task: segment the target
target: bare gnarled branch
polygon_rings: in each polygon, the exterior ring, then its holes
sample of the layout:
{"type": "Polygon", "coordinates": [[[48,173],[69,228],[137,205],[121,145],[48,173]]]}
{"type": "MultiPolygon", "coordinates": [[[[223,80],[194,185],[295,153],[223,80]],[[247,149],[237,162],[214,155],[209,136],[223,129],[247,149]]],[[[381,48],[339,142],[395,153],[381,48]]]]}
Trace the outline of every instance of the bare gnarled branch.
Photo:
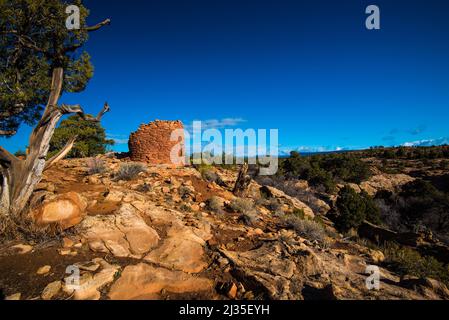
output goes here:
{"type": "Polygon", "coordinates": [[[47,170],[59,161],[65,158],[69,153],[73,147],[75,142],[77,138],[77,136],[74,136],[69,140],[62,150],[59,151],[58,154],[57,154],[46,162],[45,169],[43,170],[47,170]]]}
{"type": "Polygon", "coordinates": [[[107,19],[103,21],[94,26],[90,27],[86,27],[85,30],[89,32],[96,31],[100,29],[101,28],[106,25],[110,25],[111,21],[111,19],[107,19]]]}
{"type": "Polygon", "coordinates": [[[95,122],[100,122],[102,118],[106,113],[110,111],[110,107],[106,101],[103,108],[95,118],[91,115],[85,113],[83,109],[79,104],[75,105],[67,105],[63,104],[59,109],[60,110],[62,114],[70,114],[75,113],[79,115],[83,120],[95,122]]]}
{"type": "Polygon", "coordinates": [[[19,159],[11,153],[2,147],[0,145],[0,165],[3,166],[7,166],[14,162],[18,161],[19,159]]]}

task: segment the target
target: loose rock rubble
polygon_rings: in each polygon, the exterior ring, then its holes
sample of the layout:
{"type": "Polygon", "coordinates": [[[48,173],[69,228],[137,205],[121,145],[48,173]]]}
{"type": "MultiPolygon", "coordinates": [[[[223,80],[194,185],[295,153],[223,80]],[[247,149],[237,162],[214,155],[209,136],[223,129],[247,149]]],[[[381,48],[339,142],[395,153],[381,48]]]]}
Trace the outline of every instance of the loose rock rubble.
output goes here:
{"type": "MultiPolygon", "coordinates": [[[[87,176],[85,159],[64,160],[47,172],[39,189],[50,193],[34,212],[34,218],[42,224],[55,223],[71,232],[51,245],[60,259],[57,265],[38,261],[32,272],[38,278],[39,296],[7,291],[8,299],[68,299],[83,300],[172,299],[181,298],[204,299],[279,299],[284,300],[385,299],[449,299],[449,292],[445,285],[433,279],[403,279],[381,266],[385,258],[381,252],[350,242],[337,235],[325,245],[313,239],[302,239],[272,212],[259,203],[273,198],[282,204],[281,209],[288,213],[298,210],[304,212],[305,218],[312,219],[318,216],[327,221],[323,215],[330,209],[330,205],[322,200],[314,198],[311,206],[273,187],[261,185],[253,181],[250,186],[251,202],[258,219],[252,224],[246,223],[242,213],[232,211],[229,204],[236,198],[232,193],[232,182],[238,172],[224,169],[215,169],[222,179],[223,187],[206,181],[196,169],[148,166],[148,170],[132,181],[113,181],[112,174],[120,167],[121,159],[103,157],[107,172],[93,176],[87,176]],[[366,267],[372,264],[379,265],[381,273],[381,291],[371,291],[366,288],[366,267]],[[65,274],[67,266],[80,277],[74,282],[73,274],[65,274]]],[[[14,243],[6,251],[11,259],[30,254],[30,261],[38,258],[43,248],[35,244],[14,243]]],[[[406,177],[386,178],[375,177],[358,188],[392,188],[410,179],[406,177]]],[[[308,189],[308,185],[302,181],[297,187],[308,189]]]]}

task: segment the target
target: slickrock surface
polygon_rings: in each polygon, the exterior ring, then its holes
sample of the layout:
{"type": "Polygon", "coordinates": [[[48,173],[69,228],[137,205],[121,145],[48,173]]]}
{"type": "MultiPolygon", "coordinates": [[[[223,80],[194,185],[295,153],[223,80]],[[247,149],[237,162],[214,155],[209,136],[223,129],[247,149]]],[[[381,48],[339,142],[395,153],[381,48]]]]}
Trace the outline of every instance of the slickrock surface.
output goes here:
{"type": "MultiPolygon", "coordinates": [[[[79,207],[79,215],[83,220],[58,240],[48,243],[11,243],[0,247],[0,287],[4,295],[24,299],[75,299],[79,300],[118,299],[236,299],[243,300],[266,299],[307,300],[363,299],[449,299],[449,291],[445,285],[432,279],[401,278],[382,263],[384,257],[382,253],[346,239],[335,231],[323,212],[324,205],[317,206],[315,201],[306,204],[272,187],[266,188],[256,182],[252,181],[250,201],[257,219],[248,222],[243,214],[232,209],[232,182],[237,178],[238,170],[216,168],[212,169],[228,186],[220,186],[204,179],[196,169],[148,166],[146,171],[130,181],[113,181],[114,174],[125,160],[103,157],[107,171],[94,175],[88,175],[87,159],[64,160],[46,172],[40,192],[44,192],[46,208],[65,199],[68,192],[72,192],[72,198],[81,198],[85,204],[79,207]],[[309,220],[318,215],[327,224],[328,238],[325,243],[302,237],[281,219],[282,215],[265,204],[279,203],[276,210],[282,210],[287,215],[300,208],[309,220]],[[381,290],[368,290],[366,284],[368,265],[377,265],[381,273],[381,290]],[[79,287],[72,287],[70,270],[79,270],[79,287]],[[47,275],[37,275],[35,271],[44,266],[49,266],[47,275]]],[[[308,185],[298,184],[298,188],[307,189],[308,185]]],[[[61,220],[67,219],[66,215],[61,211],[61,220]]],[[[72,208],[67,207],[67,212],[72,213],[72,208]]],[[[164,158],[157,156],[158,161],[164,158]]]]}

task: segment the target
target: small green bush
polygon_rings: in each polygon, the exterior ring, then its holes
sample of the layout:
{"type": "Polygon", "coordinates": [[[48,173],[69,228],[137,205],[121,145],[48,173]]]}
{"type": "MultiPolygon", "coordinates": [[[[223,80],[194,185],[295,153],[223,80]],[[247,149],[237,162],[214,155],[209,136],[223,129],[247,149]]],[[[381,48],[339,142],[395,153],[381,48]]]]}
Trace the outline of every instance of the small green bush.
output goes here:
{"type": "Polygon", "coordinates": [[[69,117],[61,122],[58,128],[56,128],[50,142],[49,157],[50,158],[59,152],[66,144],[69,139],[75,136],[78,137],[67,158],[79,158],[90,157],[105,153],[110,146],[114,145],[114,141],[106,137],[105,129],[102,127],[101,123],[84,120],[77,115],[69,117]]]}
{"type": "Polygon", "coordinates": [[[355,190],[348,186],[345,186],[340,190],[336,205],[339,215],[336,222],[336,226],[340,231],[345,232],[349,231],[351,229],[357,229],[366,220],[376,224],[380,224],[380,211],[372,198],[365,192],[358,194],[355,190]]]}
{"type": "Polygon", "coordinates": [[[118,171],[115,176],[115,180],[120,181],[118,180],[123,180],[127,181],[135,179],[138,175],[139,173],[144,172],[146,171],[146,167],[144,164],[131,162],[132,163],[125,163],[121,165],[118,171]]]}
{"type": "Polygon", "coordinates": [[[306,217],[305,213],[303,209],[295,209],[292,214],[296,217],[300,219],[306,219],[306,217]]]}
{"type": "Polygon", "coordinates": [[[234,198],[236,199],[232,200],[229,206],[233,211],[237,212],[242,214],[240,218],[246,225],[250,226],[254,226],[257,222],[259,219],[255,206],[255,205],[251,200],[247,199],[239,198],[234,198]]]}
{"type": "Polygon", "coordinates": [[[447,266],[445,267],[443,264],[432,257],[422,256],[416,251],[407,247],[402,247],[394,243],[387,243],[383,249],[386,259],[386,263],[389,263],[395,270],[397,272],[402,275],[409,275],[421,278],[429,277],[443,282],[448,285],[449,283],[449,270],[447,266]]]}
{"type": "Polygon", "coordinates": [[[343,182],[359,183],[369,178],[372,174],[371,170],[368,164],[361,160],[360,157],[354,154],[332,154],[308,156],[302,157],[298,152],[293,152],[290,157],[281,161],[280,166],[279,175],[289,178],[307,180],[313,186],[318,187],[322,186],[330,193],[334,193],[336,189],[336,183],[343,182]]]}

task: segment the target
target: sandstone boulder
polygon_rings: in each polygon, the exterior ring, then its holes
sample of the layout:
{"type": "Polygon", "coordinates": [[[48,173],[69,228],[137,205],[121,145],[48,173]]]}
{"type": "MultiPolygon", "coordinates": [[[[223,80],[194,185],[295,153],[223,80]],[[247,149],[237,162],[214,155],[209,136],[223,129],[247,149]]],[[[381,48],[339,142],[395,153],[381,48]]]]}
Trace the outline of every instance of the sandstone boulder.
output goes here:
{"type": "Polygon", "coordinates": [[[130,204],[123,204],[116,215],[98,216],[90,216],[86,218],[80,226],[81,233],[86,238],[89,245],[93,251],[104,252],[109,252],[118,257],[140,257],[158,244],[159,236],[155,230],[147,225],[143,219],[130,204]]]}
{"type": "Polygon", "coordinates": [[[304,246],[298,248],[294,255],[287,254],[283,246],[277,241],[272,243],[268,243],[257,249],[245,252],[234,252],[222,249],[221,252],[226,258],[230,260],[240,278],[258,286],[260,290],[266,294],[266,298],[278,300],[295,300],[302,299],[302,284],[305,277],[318,275],[323,272],[321,261],[315,254],[304,246]]]}
{"type": "Polygon", "coordinates": [[[210,291],[213,287],[213,282],[209,279],[194,277],[180,271],[171,271],[166,269],[153,267],[144,263],[133,266],[129,266],[125,268],[120,278],[112,286],[108,296],[113,300],[156,300],[160,298],[161,292],[178,293],[186,293],[210,291]]]}
{"type": "Polygon", "coordinates": [[[144,258],[145,260],[159,265],[168,268],[183,271],[187,273],[197,273],[202,271],[207,265],[204,256],[204,250],[205,240],[196,235],[193,229],[180,224],[174,224],[169,230],[167,234],[168,238],[164,240],[162,246],[152,251],[144,258]]]}
{"type": "Polygon", "coordinates": [[[313,219],[315,215],[312,209],[304,203],[297,199],[298,198],[291,197],[284,193],[284,192],[273,187],[268,186],[264,186],[259,189],[261,193],[269,198],[275,198],[284,200],[285,202],[296,209],[301,210],[303,210],[305,215],[306,216],[313,219]]]}
{"type": "Polygon", "coordinates": [[[405,174],[379,174],[381,175],[376,175],[372,177],[367,181],[360,183],[360,189],[366,191],[369,195],[373,196],[379,191],[384,190],[392,192],[396,192],[400,187],[406,184],[415,180],[416,179],[405,174]]]}
{"type": "Polygon", "coordinates": [[[110,283],[113,282],[117,273],[120,269],[120,267],[115,265],[111,265],[102,259],[95,259],[94,262],[100,264],[102,269],[97,273],[93,275],[89,273],[84,273],[81,277],[79,284],[74,285],[67,281],[63,288],[65,292],[69,294],[73,294],[74,300],[98,300],[101,298],[101,294],[99,290],[110,283]]]}
{"type": "Polygon", "coordinates": [[[33,214],[33,219],[37,224],[42,226],[56,224],[60,226],[64,230],[79,224],[83,219],[86,214],[87,202],[82,196],[75,192],[71,192],[53,197],[43,203],[33,214]]]}
{"type": "Polygon", "coordinates": [[[60,281],[56,281],[47,285],[43,291],[41,297],[44,300],[50,300],[54,298],[60,291],[62,287],[62,282],[60,281]]]}

